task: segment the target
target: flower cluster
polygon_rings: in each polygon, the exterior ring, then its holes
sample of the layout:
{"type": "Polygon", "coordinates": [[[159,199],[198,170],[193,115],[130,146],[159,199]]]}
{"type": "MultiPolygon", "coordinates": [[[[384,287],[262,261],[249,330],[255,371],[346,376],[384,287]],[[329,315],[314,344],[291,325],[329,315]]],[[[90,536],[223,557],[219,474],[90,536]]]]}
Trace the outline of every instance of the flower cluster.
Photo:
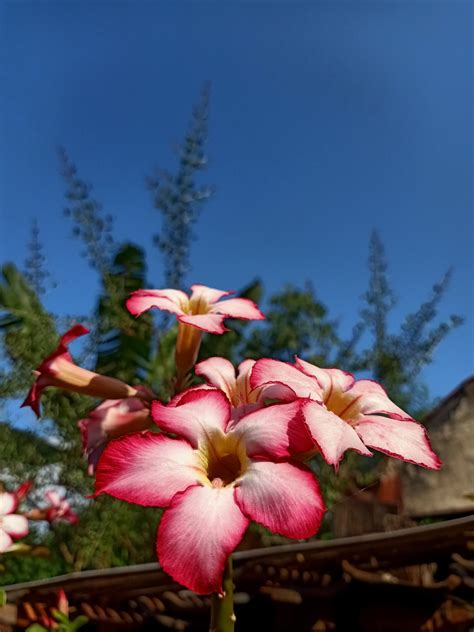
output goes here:
{"type": "Polygon", "coordinates": [[[0,553],[5,553],[12,548],[14,540],[25,537],[29,532],[29,520],[38,521],[46,521],[51,524],[60,521],[76,524],[79,520],[78,516],[72,509],[68,501],[53,490],[48,490],[44,493],[45,503],[42,507],[35,507],[26,511],[20,511],[19,507],[32,488],[31,480],[21,484],[13,493],[4,491],[0,493],[0,553]]]}
{"type": "Polygon", "coordinates": [[[138,290],[127,300],[127,308],[136,317],[152,307],[174,313],[179,321],[175,358],[174,397],[167,403],[160,402],[146,386],[133,387],[75,366],[66,345],[86,330],[77,325],[64,335],[57,350],[37,368],[38,377],[25,402],[39,413],[39,396],[45,386],[59,386],[98,397],[105,400],[79,423],[91,474],[95,471],[95,496],[105,493],[129,503],[165,508],[158,530],[157,551],[161,566],[179,582],[198,593],[220,593],[225,562],[239,543],[250,521],[255,521],[279,535],[300,539],[311,537],[318,531],[325,509],[316,477],[305,463],[317,452],[336,469],[348,448],[370,457],[372,449],[432,469],[439,469],[441,463],[432,450],[424,428],[390,400],[381,386],[370,380],[356,380],[353,375],[335,368],[319,368],[296,357],[294,365],[270,359],[244,360],[237,369],[226,359],[214,356],[195,365],[203,332],[225,333],[224,319],[229,317],[259,320],[265,317],[250,300],[238,298],[221,300],[230,293],[194,284],[190,298],[180,290],[138,290]],[[190,387],[191,369],[207,383],[190,387]]]}

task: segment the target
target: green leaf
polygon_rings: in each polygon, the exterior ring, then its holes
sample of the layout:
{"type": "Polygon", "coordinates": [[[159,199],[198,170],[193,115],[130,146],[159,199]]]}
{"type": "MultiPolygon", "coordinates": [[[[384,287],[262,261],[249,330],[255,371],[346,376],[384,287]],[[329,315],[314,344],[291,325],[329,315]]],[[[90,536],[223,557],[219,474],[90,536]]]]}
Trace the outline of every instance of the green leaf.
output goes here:
{"type": "Polygon", "coordinates": [[[81,615],[74,619],[70,626],[71,632],[74,632],[80,628],[88,623],[88,619],[85,615],[81,615]]]}

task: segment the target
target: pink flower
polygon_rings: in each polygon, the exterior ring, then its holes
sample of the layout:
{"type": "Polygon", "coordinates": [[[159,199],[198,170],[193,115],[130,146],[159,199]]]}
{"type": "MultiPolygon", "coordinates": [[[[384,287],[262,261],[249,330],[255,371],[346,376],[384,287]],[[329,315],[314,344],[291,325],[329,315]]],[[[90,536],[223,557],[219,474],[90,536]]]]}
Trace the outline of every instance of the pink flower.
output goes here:
{"type": "Polygon", "coordinates": [[[266,318],[251,300],[243,298],[234,298],[222,301],[223,297],[233,294],[233,292],[219,290],[200,285],[191,286],[192,293],[189,298],[183,291],[172,289],[154,290],[148,289],[135,291],[130,296],[126,303],[127,308],[131,314],[138,316],[151,308],[158,308],[175,314],[179,322],[213,334],[221,334],[228,330],[223,325],[224,318],[236,318],[250,320],[261,320],[266,318]]]}
{"type": "Polygon", "coordinates": [[[0,553],[7,551],[13,543],[12,538],[20,538],[28,535],[28,520],[22,515],[13,514],[18,504],[15,494],[4,492],[0,494],[0,553]]]}
{"type": "Polygon", "coordinates": [[[234,298],[223,301],[220,299],[234,292],[223,291],[200,285],[192,285],[192,293],[190,297],[180,290],[171,289],[155,290],[139,290],[132,293],[126,303],[127,308],[132,315],[139,316],[145,311],[151,308],[158,308],[175,314],[179,322],[175,354],[175,358],[177,373],[175,384],[175,393],[181,390],[188,384],[187,375],[194,365],[198,355],[203,331],[215,334],[222,334],[227,331],[224,325],[225,318],[236,318],[248,320],[261,320],[265,317],[251,300],[243,298],[234,298]]]}
{"type": "Polygon", "coordinates": [[[37,416],[40,416],[40,401],[43,390],[49,386],[53,386],[104,399],[119,399],[137,395],[136,389],[115,378],[103,376],[75,365],[68,350],[68,344],[77,338],[88,333],[88,330],[81,325],[75,325],[62,336],[56,350],[41,363],[35,372],[37,379],[33,384],[22,406],[31,406],[37,416]]]}
{"type": "Polygon", "coordinates": [[[327,462],[337,466],[346,449],[351,448],[364,455],[371,456],[369,447],[394,457],[432,469],[439,469],[441,461],[433,451],[424,428],[390,400],[382,386],[371,380],[356,380],[352,374],[336,369],[322,369],[297,358],[294,366],[280,361],[265,359],[258,360],[253,369],[250,382],[253,389],[271,383],[284,384],[293,391],[293,398],[306,398],[302,409],[305,420],[314,442],[314,446],[318,448],[327,462]]]}
{"type": "Polygon", "coordinates": [[[250,384],[250,376],[256,361],[252,359],[245,360],[239,364],[237,375],[231,362],[221,357],[211,357],[197,364],[194,373],[205,378],[208,384],[220,389],[225,393],[233,409],[234,418],[236,419],[265,405],[265,400],[272,399],[293,399],[293,392],[288,387],[281,385],[267,385],[253,389],[250,384]]]}
{"type": "MultiPolygon", "coordinates": [[[[69,603],[65,591],[61,589],[57,591],[57,609],[53,610],[53,615],[62,614],[68,618],[69,614],[69,603]]],[[[59,627],[59,623],[45,612],[41,618],[43,625],[50,629],[56,629],[59,627]]]]}
{"type": "Polygon", "coordinates": [[[79,518],[76,513],[72,510],[68,501],[53,490],[49,490],[45,492],[45,497],[49,504],[49,506],[44,509],[45,518],[48,522],[65,521],[74,524],[79,523],[79,518]]]}
{"type": "Polygon", "coordinates": [[[105,400],[90,413],[88,418],[82,419],[78,423],[81,433],[84,452],[88,459],[90,475],[94,473],[100,456],[109,441],[120,436],[149,428],[152,423],[150,415],[150,410],[140,398],[127,398],[120,400],[105,400]]]}
{"type": "Polygon", "coordinates": [[[316,479],[310,470],[292,459],[293,455],[305,451],[312,442],[300,417],[301,402],[270,406],[254,411],[236,422],[232,420],[231,407],[225,394],[217,389],[192,389],[179,396],[179,402],[166,406],[157,401],[152,404],[152,415],[162,431],[172,433],[176,438],[150,432],[126,436],[111,442],[106,448],[98,464],[96,480],[96,495],[104,492],[127,502],[166,508],[158,529],[157,550],[162,567],[177,581],[198,593],[221,592],[223,571],[226,559],[239,543],[250,521],[255,520],[274,532],[293,538],[309,538],[318,530],[324,511],[324,506],[316,479]]]}

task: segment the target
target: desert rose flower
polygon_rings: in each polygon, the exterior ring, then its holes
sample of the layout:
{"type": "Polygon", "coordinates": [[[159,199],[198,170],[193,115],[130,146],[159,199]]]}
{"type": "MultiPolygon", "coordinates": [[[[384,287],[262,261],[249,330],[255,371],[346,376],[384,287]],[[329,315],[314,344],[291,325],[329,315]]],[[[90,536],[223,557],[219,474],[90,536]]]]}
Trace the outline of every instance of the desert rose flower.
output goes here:
{"type": "Polygon", "coordinates": [[[253,389],[250,384],[250,376],[256,361],[252,359],[245,360],[239,364],[237,374],[232,363],[227,359],[220,357],[211,357],[195,365],[195,373],[205,378],[208,384],[222,390],[226,395],[233,409],[233,414],[236,419],[263,406],[268,399],[293,399],[294,395],[292,390],[283,385],[271,384],[253,389]]]}
{"type": "Polygon", "coordinates": [[[324,506],[316,479],[311,471],[303,465],[292,461],[293,455],[307,450],[312,441],[300,417],[301,401],[265,407],[233,421],[230,404],[225,394],[217,389],[192,389],[184,394],[177,405],[164,405],[155,401],[152,406],[152,416],[163,432],[172,433],[176,438],[150,432],[129,435],[111,442],[106,448],[99,462],[96,477],[96,495],[104,492],[127,502],[166,508],[158,529],[157,550],[161,565],[175,580],[200,594],[222,591],[222,578],[225,562],[240,541],[250,521],[255,520],[272,531],[291,538],[309,538],[318,530],[324,511],[324,506]]]}
{"type": "Polygon", "coordinates": [[[109,441],[120,436],[149,428],[152,423],[150,415],[150,410],[141,399],[134,397],[118,400],[106,400],[89,413],[89,417],[81,420],[78,423],[81,433],[84,453],[87,457],[89,465],[89,473],[93,474],[100,456],[109,441]]]}
{"type": "MultiPolygon", "coordinates": [[[[57,607],[56,612],[68,617],[69,613],[69,603],[65,591],[61,588],[57,593],[57,607]]],[[[59,626],[58,622],[47,614],[43,613],[41,620],[42,620],[43,625],[50,629],[57,629],[59,626]]]]}
{"type": "Polygon", "coordinates": [[[22,406],[30,406],[39,418],[40,414],[40,401],[43,390],[49,386],[57,387],[103,399],[120,399],[139,395],[137,389],[130,386],[118,379],[101,375],[75,365],[69,352],[68,345],[77,338],[90,332],[81,325],[75,325],[62,336],[56,350],[41,363],[35,372],[37,379],[33,384],[22,406]]]}
{"type": "Polygon", "coordinates": [[[4,492],[0,494],[0,553],[7,551],[13,542],[13,538],[18,538],[25,537],[28,533],[28,520],[22,515],[18,515],[14,513],[18,505],[18,501],[15,494],[4,492]]]}
{"type": "Polygon", "coordinates": [[[345,451],[350,448],[369,457],[371,447],[390,456],[432,469],[439,469],[442,463],[432,449],[424,427],[391,401],[382,386],[369,379],[356,380],[352,374],[336,369],[323,369],[296,358],[295,366],[273,359],[262,359],[257,361],[253,369],[250,382],[253,388],[273,383],[284,384],[293,391],[293,397],[307,399],[302,409],[306,424],[315,444],[327,462],[337,466],[345,451]]]}
{"type": "Polygon", "coordinates": [[[234,292],[218,290],[201,285],[192,285],[192,293],[190,297],[180,290],[171,289],[153,290],[139,290],[132,293],[126,303],[127,308],[132,315],[139,316],[150,308],[155,308],[175,314],[179,322],[178,335],[176,346],[176,363],[178,375],[178,382],[183,382],[185,376],[194,366],[198,354],[203,331],[215,334],[224,334],[227,330],[224,325],[225,318],[235,318],[249,320],[261,320],[265,317],[251,300],[243,298],[222,299],[234,292]]]}
{"type": "Polygon", "coordinates": [[[44,519],[51,523],[58,521],[63,521],[75,524],[79,522],[79,518],[76,513],[72,510],[68,501],[59,495],[59,493],[53,490],[49,490],[45,492],[45,497],[48,503],[48,506],[42,510],[44,513],[44,519]]]}

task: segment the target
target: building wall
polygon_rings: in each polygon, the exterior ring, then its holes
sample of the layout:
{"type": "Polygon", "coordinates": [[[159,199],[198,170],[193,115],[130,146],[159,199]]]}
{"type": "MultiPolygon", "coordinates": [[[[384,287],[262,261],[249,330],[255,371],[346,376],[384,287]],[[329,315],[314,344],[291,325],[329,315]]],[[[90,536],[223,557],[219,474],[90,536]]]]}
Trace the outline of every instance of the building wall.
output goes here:
{"type": "Polygon", "coordinates": [[[433,447],[443,462],[441,470],[435,472],[410,465],[404,466],[402,470],[402,487],[404,512],[412,516],[428,516],[440,514],[474,513],[474,500],[467,498],[467,494],[474,494],[474,377],[462,384],[454,394],[443,401],[428,418],[426,424],[433,447]]]}

